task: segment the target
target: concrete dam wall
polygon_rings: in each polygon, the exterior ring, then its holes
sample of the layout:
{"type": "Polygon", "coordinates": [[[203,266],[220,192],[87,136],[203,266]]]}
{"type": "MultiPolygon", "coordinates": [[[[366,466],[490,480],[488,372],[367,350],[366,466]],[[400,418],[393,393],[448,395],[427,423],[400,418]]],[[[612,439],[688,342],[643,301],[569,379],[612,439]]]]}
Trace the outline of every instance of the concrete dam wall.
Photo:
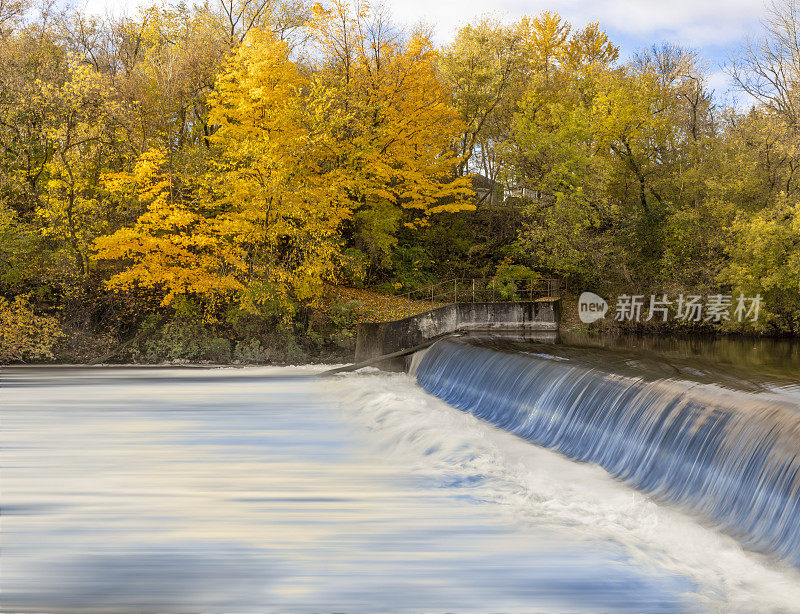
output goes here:
{"type": "MultiPolygon", "coordinates": [[[[463,333],[490,337],[503,334],[538,335],[544,337],[554,337],[558,329],[559,299],[541,299],[528,302],[500,302],[454,303],[397,321],[360,324],[357,330],[355,358],[356,363],[418,346],[454,333],[463,333]]],[[[381,368],[403,369],[406,361],[402,360],[391,365],[381,364],[381,368]]]]}

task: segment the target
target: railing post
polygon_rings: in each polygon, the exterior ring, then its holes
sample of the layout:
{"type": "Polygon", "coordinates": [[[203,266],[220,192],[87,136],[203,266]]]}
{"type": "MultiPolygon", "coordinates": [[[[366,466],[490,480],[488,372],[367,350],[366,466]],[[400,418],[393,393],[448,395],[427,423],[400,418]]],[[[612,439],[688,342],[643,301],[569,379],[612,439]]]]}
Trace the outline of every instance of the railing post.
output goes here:
{"type": "Polygon", "coordinates": [[[457,303],[457,279],[454,279],[454,298],[453,302],[456,303],[457,303]]]}
{"type": "Polygon", "coordinates": [[[472,278],[472,302],[474,305],[475,301],[475,280],[476,279],[472,278]]]}

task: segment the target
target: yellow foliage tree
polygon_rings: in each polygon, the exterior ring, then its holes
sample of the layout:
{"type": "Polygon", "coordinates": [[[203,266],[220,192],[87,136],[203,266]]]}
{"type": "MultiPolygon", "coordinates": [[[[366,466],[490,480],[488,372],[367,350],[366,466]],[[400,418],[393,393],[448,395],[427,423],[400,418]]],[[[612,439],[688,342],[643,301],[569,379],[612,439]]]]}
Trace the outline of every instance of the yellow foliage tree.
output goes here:
{"type": "Polygon", "coordinates": [[[85,279],[89,272],[90,245],[93,239],[108,229],[108,212],[98,200],[96,191],[97,161],[102,155],[110,137],[109,123],[114,104],[110,100],[107,79],[77,58],[69,58],[68,77],[61,85],[36,81],[32,103],[47,109],[46,120],[38,127],[49,153],[42,167],[45,188],[37,199],[36,217],[42,228],[41,234],[56,241],[61,247],[61,256],[58,260],[62,274],[68,278],[76,269],[79,278],[85,279]]]}
{"type": "Polygon", "coordinates": [[[211,182],[215,201],[222,204],[217,226],[245,263],[243,304],[248,308],[268,308],[287,316],[299,305],[313,304],[321,295],[324,281],[333,279],[348,241],[376,258],[390,251],[399,227],[423,225],[429,215],[472,207],[464,198],[469,194],[468,179],[454,177],[458,157],[448,149],[459,129],[458,119],[435,75],[432,46],[426,38],[417,35],[406,44],[397,39],[367,41],[362,22],[366,8],[351,16],[342,4],[328,11],[316,6],[311,29],[318,47],[310,76],[305,74],[290,60],[288,46],[265,33],[252,30],[219,79],[211,103],[210,123],[218,127],[212,139],[220,150],[220,165],[211,182]]]}
{"type": "Polygon", "coordinates": [[[314,130],[324,136],[328,147],[326,163],[340,182],[340,191],[353,210],[354,242],[374,260],[386,255],[396,241],[395,236],[400,224],[413,228],[425,225],[431,214],[472,209],[470,180],[456,175],[463,158],[452,149],[463,127],[450,95],[436,75],[437,53],[427,35],[418,31],[407,40],[393,30],[382,13],[371,11],[365,2],[356,2],[352,10],[347,3],[337,0],[325,8],[316,4],[310,26],[317,49],[312,90],[325,104],[314,106],[325,112],[314,118],[314,130]]]}
{"type": "Polygon", "coordinates": [[[154,290],[162,295],[161,306],[169,306],[178,296],[192,296],[201,298],[207,303],[213,303],[216,298],[238,292],[242,287],[235,275],[237,263],[225,253],[211,221],[172,199],[170,177],[164,171],[167,161],[164,150],[154,149],[146,152],[140,157],[132,173],[123,172],[105,177],[104,181],[111,194],[122,200],[132,198],[144,210],[132,227],[123,228],[110,235],[97,238],[93,244],[98,259],[122,262],[121,270],[110,277],[106,284],[111,289],[117,291],[133,291],[139,288],[154,290]]]}
{"type": "Polygon", "coordinates": [[[218,127],[212,139],[219,149],[218,167],[209,182],[215,205],[221,208],[216,220],[218,230],[242,264],[239,274],[246,289],[242,295],[242,306],[249,310],[275,313],[288,319],[299,304],[309,304],[322,295],[322,282],[333,274],[341,247],[339,232],[342,223],[350,214],[350,205],[342,196],[337,178],[324,167],[324,151],[327,143],[311,130],[308,119],[322,112],[325,98],[304,98],[309,85],[289,58],[287,45],[268,34],[253,29],[217,81],[217,90],[211,99],[210,123],[218,127]]]}

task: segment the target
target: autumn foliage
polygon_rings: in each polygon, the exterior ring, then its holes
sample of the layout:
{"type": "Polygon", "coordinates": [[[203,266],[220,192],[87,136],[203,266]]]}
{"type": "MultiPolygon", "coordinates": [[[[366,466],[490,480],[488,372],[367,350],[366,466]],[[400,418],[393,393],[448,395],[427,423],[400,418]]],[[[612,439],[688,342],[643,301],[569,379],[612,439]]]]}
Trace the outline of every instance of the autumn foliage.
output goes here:
{"type": "Polygon", "coordinates": [[[141,289],[159,292],[162,307],[168,307],[178,295],[190,296],[213,308],[231,300],[249,312],[275,316],[289,322],[299,308],[317,305],[325,282],[335,281],[337,272],[347,265],[348,232],[354,232],[349,243],[364,246],[365,256],[349,274],[363,277],[365,263],[387,257],[400,228],[424,225],[432,214],[469,209],[469,180],[454,173],[460,158],[448,148],[461,124],[434,72],[435,50],[424,35],[373,41],[371,50],[363,30],[367,7],[358,7],[352,14],[344,4],[328,9],[314,7],[307,29],[317,55],[313,63],[302,65],[292,59],[289,45],[269,32],[252,28],[221,66],[207,100],[206,166],[190,198],[179,198],[166,148],[149,148],[138,155],[132,171],[103,175],[101,183],[110,195],[140,214],[132,224],[96,238],[93,244],[95,258],[116,262],[117,271],[105,282],[108,289],[132,292],[141,289]]]}
{"type": "MultiPolygon", "coordinates": [[[[759,102],[745,112],[726,106],[710,91],[705,63],[696,54],[672,45],[656,46],[623,61],[614,42],[594,23],[578,29],[551,11],[505,23],[477,17],[441,47],[427,28],[401,28],[381,9],[357,0],[259,2],[248,0],[194,6],[148,6],[132,17],[98,19],[75,11],[34,10],[25,1],[0,4],[0,303],[4,325],[0,361],[47,359],[64,331],[83,348],[114,346],[117,338],[131,360],[173,358],[220,360],[242,357],[296,359],[306,349],[351,344],[351,326],[384,295],[404,292],[447,278],[493,277],[509,265],[603,292],[689,291],[762,293],[767,307],[758,332],[800,332],[798,197],[800,193],[800,123],[793,104],[797,54],[758,55],[781,38],[780,2],[772,7],[763,45],[749,48],[730,71],[733,79],[759,102]],[[772,90],[762,88],[766,73],[786,76],[772,90]]],[[[68,354],[63,359],[89,360],[89,350],[68,354]]],[[[417,310],[417,305],[398,305],[388,311],[417,310]]]]}
{"type": "Polygon", "coordinates": [[[17,296],[12,303],[0,296],[0,363],[48,359],[53,359],[52,346],[63,334],[59,328],[58,320],[52,317],[37,315],[26,297],[17,296]]]}

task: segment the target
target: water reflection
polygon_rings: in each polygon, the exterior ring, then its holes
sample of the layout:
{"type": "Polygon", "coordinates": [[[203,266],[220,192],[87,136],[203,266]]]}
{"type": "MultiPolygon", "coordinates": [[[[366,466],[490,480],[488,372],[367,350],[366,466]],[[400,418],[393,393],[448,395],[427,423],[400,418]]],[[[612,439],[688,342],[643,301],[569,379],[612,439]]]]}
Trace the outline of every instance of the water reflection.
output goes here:
{"type": "Polygon", "coordinates": [[[566,360],[605,372],[637,377],[648,380],[679,379],[750,392],[771,392],[791,396],[796,402],[800,400],[800,342],[788,339],[757,339],[722,337],[661,337],[638,335],[609,336],[572,333],[560,332],[558,342],[497,336],[464,336],[456,341],[512,354],[524,354],[566,360]]]}
{"type": "MultiPolygon", "coordinates": [[[[194,369],[5,369],[0,394],[3,421],[2,600],[3,611],[250,611],[254,612],[413,611],[575,611],[668,612],[697,607],[694,580],[646,562],[633,562],[628,552],[605,535],[572,534],[569,522],[521,523],[500,501],[492,501],[493,481],[468,462],[483,455],[480,440],[455,438],[436,419],[462,415],[441,405],[426,423],[406,422],[394,398],[385,403],[376,382],[357,375],[324,384],[306,378],[309,369],[198,370],[194,369]],[[336,395],[354,381],[371,398],[371,410],[336,395]],[[417,449],[423,431],[437,439],[417,449]]],[[[399,381],[406,403],[422,397],[404,375],[399,381]]]]}
{"type": "Polygon", "coordinates": [[[650,363],[658,363],[670,365],[688,375],[694,369],[702,373],[709,372],[716,379],[739,380],[744,386],[771,383],[784,386],[796,386],[800,381],[800,341],[793,339],[751,338],[736,336],[713,336],[707,335],[685,336],[631,335],[593,335],[563,331],[559,335],[559,341],[563,346],[587,349],[603,349],[619,355],[635,356],[650,363]]]}

